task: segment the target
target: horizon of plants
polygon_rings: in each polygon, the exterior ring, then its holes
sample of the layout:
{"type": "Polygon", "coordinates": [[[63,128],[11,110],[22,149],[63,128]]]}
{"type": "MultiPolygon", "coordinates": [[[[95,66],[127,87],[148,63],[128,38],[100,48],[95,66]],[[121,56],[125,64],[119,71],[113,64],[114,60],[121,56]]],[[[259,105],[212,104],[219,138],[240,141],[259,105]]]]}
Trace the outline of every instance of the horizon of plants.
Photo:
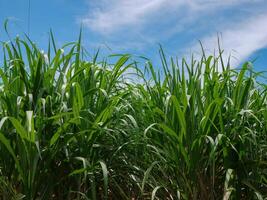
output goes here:
{"type": "Polygon", "coordinates": [[[82,35],[81,30],[77,41],[66,44],[58,48],[51,30],[49,39],[47,52],[42,52],[32,40],[26,35],[22,38],[17,37],[1,43],[2,47],[0,74],[0,199],[36,199],[40,200],[53,199],[153,199],[181,199],[185,200],[212,199],[234,200],[245,199],[267,199],[267,84],[263,81],[258,81],[258,77],[266,78],[263,73],[254,71],[252,62],[245,62],[240,69],[233,68],[230,61],[224,63],[223,50],[218,47],[219,55],[207,55],[203,49],[201,57],[196,60],[193,56],[189,62],[184,59],[167,58],[162,48],[158,48],[161,61],[161,68],[154,66],[151,60],[144,57],[137,59],[129,54],[118,54],[100,58],[98,52],[89,60],[87,50],[82,46],[82,35]]]}

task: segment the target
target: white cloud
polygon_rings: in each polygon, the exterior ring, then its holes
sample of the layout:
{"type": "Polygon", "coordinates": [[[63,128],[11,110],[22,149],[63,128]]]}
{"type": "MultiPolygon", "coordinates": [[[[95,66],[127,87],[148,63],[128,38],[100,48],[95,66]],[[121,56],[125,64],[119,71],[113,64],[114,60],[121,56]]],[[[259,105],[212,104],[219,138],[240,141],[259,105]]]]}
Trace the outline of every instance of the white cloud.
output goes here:
{"type": "MultiPolygon", "coordinates": [[[[172,54],[175,52],[181,52],[187,47],[179,46],[178,39],[185,37],[190,37],[184,45],[188,45],[188,42],[195,41],[200,38],[203,43],[205,48],[212,52],[217,45],[217,32],[222,33],[222,47],[225,51],[226,58],[230,53],[237,59],[232,59],[232,65],[238,64],[254,52],[266,46],[267,44],[267,15],[259,13],[266,13],[266,6],[263,0],[167,0],[88,0],[88,14],[83,16],[81,20],[85,26],[91,31],[100,35],[98,37],[100,43],[107,43],[113,49],[124,49],[122,50],[132,49],[139,50],[145,48],[149,48],[153,45],[167,41],[168,47],[172,54]],[[225,14],[223,10],[232,9],[233,14],[225,14]]],[[[191,49],[195,51],[199,45],[193,45],[191,49]]]]}
{"type": "Polygon", "coordinates": [[[159,20],[167,20],[170,15],[182,13],[187,13],[182,17],[187,18],[198,17],[199,12],[211,12],[218,8],[221,9],[228,6],[234,6],[239,4],[257,2],[262,0],[223,0],[225,1],[217,0],[100,0],[97,2],[94,0],[89,2],[89,10],[87,15],[83,17],[82,21],[85,26],[94,31],[104,34],[109,34],[112,32],[120,30],[125,26],[129,26],[133,29],[139,28],[143,25],[151,23],[159,19],[154,16],[159,16],[162,18],[159,20]]]}
{"type": "Polygon", "coordinates": [[[89,13],[82,21],[87,27],[93,30],[101,33],[105,33],[118,30],[122,28],[122,26],[132,25],[134,26],[143,24],[147,20],[146,17],[150,14],[160,9],[166,0],[156,0],[152,1],[148,0],[137,0],[133,1],[129,0],[116,0],[102,1],[99,6],[93,10],[90,10],[89,13]]]}
{"type": "MultiPolygon", "coordinates": [[[[232,26],[226,27],[221,31],[221,36],[220,40],[221,46],[224,51],[224,57],[226,61],[230,53],[232,58],[231,64],[235,66],[237,65],[253,53],[258,50],[262,48],[267,47],[267,14],[264,15],[260,15],[252,17],[241,22],[237,24],[233,23],[232,26]]],[[[213,35],[204,37],[201,41],[206,51],[210,53],[214,52],[216,50],[218,37],[216,33],[213,35]]],[[[192,50],[199,49],[199,45],[195,45],[191,48],[192,50]]]]}

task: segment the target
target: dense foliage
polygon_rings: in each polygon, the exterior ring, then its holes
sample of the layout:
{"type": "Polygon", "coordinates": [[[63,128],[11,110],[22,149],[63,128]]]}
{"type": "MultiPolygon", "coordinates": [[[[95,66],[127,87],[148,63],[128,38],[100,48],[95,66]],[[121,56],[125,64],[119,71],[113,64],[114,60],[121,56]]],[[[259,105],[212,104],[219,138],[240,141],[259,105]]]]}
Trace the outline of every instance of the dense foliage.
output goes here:
{"type": "Polygon", "coordinates": [[[187,62],[183,59],[180,63],[173,59],[167,60],[162,50],[160,50],[162,66],[156,67],[148,60],[138,63],[129,55],[113,55],[111,61],[116,60],[115,64],[110,64],[108,57],[101,61],[97,54],[90,59],[81,44],[81,35],[77,42],[68,44],[58,49],[51,34],[47,53],[41,52],[29,38],[17,39],[2,43],[3,50],[1,54],[0,81],[0,199],[158,199],[262,199],[267,198],[267,87],[264,81],[257,82],[258,73],[253,72],[252,63],[246,62],[241,69],[233,69],[229,62],[224,64],[221,57],[221,50],[219,57],[203,55],[200,59],[187,62]],[[162,69],[162,73],[158,73],[156,69],[162,69]]]}

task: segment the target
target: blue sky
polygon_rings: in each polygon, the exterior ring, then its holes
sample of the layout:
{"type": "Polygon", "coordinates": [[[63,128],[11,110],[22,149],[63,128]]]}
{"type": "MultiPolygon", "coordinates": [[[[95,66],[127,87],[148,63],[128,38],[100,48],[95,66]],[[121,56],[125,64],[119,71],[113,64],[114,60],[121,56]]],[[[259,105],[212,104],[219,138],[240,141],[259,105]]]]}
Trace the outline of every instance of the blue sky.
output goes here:
{"type": "Polygon", "coordinates": [[[156,61],[158,60],[158,43],[162,44],[167,55],[180,57],[192,54],[198,55],[200,51],[198,40],[201,40],[207,52],[213,53],[216,48],[217,35],[220,35],[222,46],[225,51],[225,57],[231,54],[233,66],[237,66],[247,60],[252,60],[256,58],[255,66],[256,70],[267,70],[267,0],[150,0],[31,0],[30,11],[30,23],[28,24],[28,0],[0,0],[0,41],[7,40],[6,35],[3,30],[3,24],[5,19],[9,18],[9,30],[12,36],[20,35],[28,32],[28,25],[30,37],[38,44],[40,48],[46,49],[49,28],[53,29],[58,45],[62,45],[67,42],[73,41],[77,38],[80,26],[83,25],[83,42],[88,51],[94,53],[99,46],[105,53],[132,53],[138,55],[144,55],[156,61]]]}

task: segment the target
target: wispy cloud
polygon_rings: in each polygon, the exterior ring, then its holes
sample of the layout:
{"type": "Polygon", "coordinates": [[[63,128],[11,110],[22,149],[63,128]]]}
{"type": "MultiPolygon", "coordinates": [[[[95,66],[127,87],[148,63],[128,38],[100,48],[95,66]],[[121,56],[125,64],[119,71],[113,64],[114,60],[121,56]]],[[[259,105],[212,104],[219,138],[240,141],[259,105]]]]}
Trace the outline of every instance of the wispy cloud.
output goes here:
{"type": "Polygon", "coordinates": [[[100,0],[97,2],[94,0],[89,3],[90,8],[87,15],[83,17],[82,22],[90,29],[99,33],[106,34],[123,29],[125,26],[133,28],[139,28],[143,25],[153,23],[158,20],[164,21],[165,20],[170,20],[176,16],[176,20],[180,21],[182,18],[186,18],[199,17],[201,11],[206,13],[207,12],[214,12],[216,8],[222,9],[225,7],[233,6],[250,2],[258,2],[262,0],[223,0],[225,1],[217,0],[108,0],[100,0]],[[162,16],[159,20],[158,16],[162,16]],[[179,16],[180,13],[184,16],[179,16]]]}
{"type": "Polygon", "coordinates": [[[227,56],[230,52],[237,58],[235,63],[238,63],[257,50],[266,46],[267,24],[267,15],[262,13],[266,13],[267,9],[264,0],[162,0],[88,0],[88,13],[80,19],[83,23],[92,33],[97,34],[101,41],[107,44],[112,48],[123,49],[133,49],[137,50],[144,49],[148,49],[159,43],[167,45],[166,49],[172,54],[176,52],[181,52],[191,45],[193,51],[197,45],[192,45],[193,41],[201,40],[207,49],[212,50],[216,47],[217,33],[222,33],[222,44],[227,56]]]}
{"type": "Polygon", "coordinates": [[[140,26],[149,20],[149,15],[159,10],[166,2],[166,0],[137,0],[133,1],[129,0],[112,0],[108,1],[104,0],[101,0],[97,7],[89,11],[89,13],[82,21],[87,27],[95,31],[102,33],[108,33],[119,30],[124,26],[140,26]]]}
{"type": "MultiPolygon", "coordinates": [[[[222,27],[220,41],[222,47],[224,51],[225,61],[231,54],[232,65],[237,65],[253,53],[258,50],[262,48],[267,47],[267,14],[262,15],[257,15],[243,21],[237,24],[232,22],[232,25],[227,27],[222,27]]],[[[219,36],[215,33],[214,35],[202,37],[201,41],[206,51],[212,53],[218,49],[217,40],[219,36]]],[[[195,45],[190,49],[194,50],[199,49],[199,45],[195,45]]]]}

